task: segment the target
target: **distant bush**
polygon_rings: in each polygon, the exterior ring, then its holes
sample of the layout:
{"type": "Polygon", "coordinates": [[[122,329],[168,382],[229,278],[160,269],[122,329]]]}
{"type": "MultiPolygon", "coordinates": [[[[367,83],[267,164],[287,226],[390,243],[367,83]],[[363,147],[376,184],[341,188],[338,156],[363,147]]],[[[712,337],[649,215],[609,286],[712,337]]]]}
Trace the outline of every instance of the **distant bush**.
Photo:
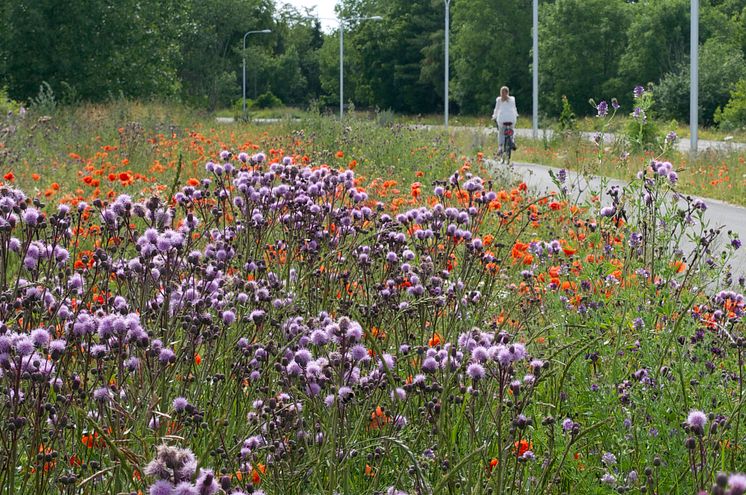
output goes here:
{"type": "Polygon", "coordinates": [[[253,102],[252,108],[262,109],[279,107],[283,105],[283,102],[275,95],[268,91],[257,97],[253,102]]]}
{"type": "Polygon", "coordinates": [[[575,130],[576,124],[576,116],[571,106],[567,97],[563,95],[562,98],[562,109],[559,118],[559,129],[562,131],[570,131],[575,130]]]}
{"type": "MultiPolygon", "coordinates": [[[[707,41],[700,49],[699,74],[699,110],[701,123],[713,123],[717,107],[723,107],[728,101],[731,90],[738,81],[746,78],[746,63],[742,52],[731,44],[715,39],[707,41]]],[[[679,65],[679,69],[662,77],[656,89],[656,98],[659,104],[658,110],[661,116],[668,119],[688,120],[689,112],[690,78],[690,68],[688,62],[679,65]]]]}
{"type": "Polygon", "coordinates": [[[8,94],[6,87],[0,87],[0,117],[10,113],[17,113],[20,109],[22,105],[18,102],[11,99],[8,94]]]}
{"type": "Polygon", "coordinates": [[[730,99],[723,109],[718,107],[714,116],[714,120],[722,129],[729,130],[740,127],[746,126],[746,79],[741,79],[735,86],[731,93],[730,99]]]}

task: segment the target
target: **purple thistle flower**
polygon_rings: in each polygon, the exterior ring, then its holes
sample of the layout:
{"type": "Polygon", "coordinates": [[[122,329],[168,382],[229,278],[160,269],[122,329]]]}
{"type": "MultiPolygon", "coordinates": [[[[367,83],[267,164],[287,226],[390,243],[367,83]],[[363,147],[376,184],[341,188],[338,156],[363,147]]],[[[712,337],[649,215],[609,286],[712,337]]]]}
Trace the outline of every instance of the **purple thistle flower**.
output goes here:
{"type": "Polygon", "coordinates": [[[609,452],[607,452],[603,454],[602,458],[602,462],[609,468],[617,463],[617,459],[616,459],[615,455],[609,452]]]}
{"type": "Polygon", "coordinates": [[[172,363],[176,361],[176,357],[174,351],[168,348],[164,348],[160,350],[158,358],[161,363],[164,364],[172,363]]]}
{"type": "Polygon", "coordinates": [[[474,380],[479,380],[483,378],[485,374],[485,370],[483,366],[477,363],[471,363],[467,368],[467,374],[474,380]]]}
{"type": "Polygon", "coordinates": [[[30,226],[34,226],[38,223],[40,215],[38,211],[34,208],[27,208],[22,215],[22,219],[24,223],[30,226]]]}
{"type": "Polygon", "coordinates": [[[526,349],[524,345],[520,343],[515,343],[509,349],[513,355],[513,360],[518,361],[522,360],[526,358],[527,353],[526,349]]]}
{"type": "Polygon", "coordinates": [[[300,365],[301,367],[305,367],[313,358],[311,352],[306,349],[302,348],[297,351],[294,356],[294,361],[300,365]]]}
{"type": "Polygon", "coordinates": [[[94,390],[93,395],[94,399],[99,402],[109,402],[111,399],[111,391],[106,387],[102,387],[94,390]]]}
{"type": "Polygon", "coordinates": [[[644,86],[638,85],[634,88],[633,93],[634,98],[640,98],[645,92],[644,86]]]}
{"type": "Polygon", "coordinates": [[[213,495],[219,491],[219,485],[215,479],[214,472],[208,469],[200,469],[200,474],[195,484],[199,495],[213,495]]]}
{"type": "Polygon", "coordinates": [[[707,417],[705,413],[701,411],[697,410],[693,410],[688,414],[686,422],[689,427],[696,433],[702,435],[705,427],[707,423],[707,417]]]}
{"type": "Polygon", "coordinates": [[[597,116],[600,117],[605,117],[608,113],[608,105],[606,101],[602,100],[597,106],[597,116]]]}
{"type": "Polygon", "coordinates": [[[318,346],[322,346],[327,344],[330,340],[329,336],[327,332],[323,330],[317,329],[312,332],[311,337],[311,341],[314,345],[318,346]]]}
{"type": "Polygon", "coordinates": [[[188,404],[188,402],[186,398],[182,397],[178,397],[173,400],[172,406],[176,412],[181,412],[185,410],[188,404]]]}
{"type": "Polygon", "coordinates": [[[572,430],[574,426],[574,422],[569,418],[566,418],[562,423],[562,427],[564,432],[568,432],[572,430]]]}
{"type": "Polygon", "coordinates": [[[46,347],[49,343],[49,338],[50,340],[49,333],[45,328],[38,328],[31,331],[31,340],[36,347],[46,347]]]}
{"type": "Polygon", "coordinates": [[[393,400],[397,399],[402,401],[406,400],[407,395],[406,391],[402,388],[401,387],[397,387],[391,394],[392,400],[393,400]]]}
{"type": "Polygon", "coordinates": [[[426,357],[422,364],[422,370],[427,373],[432,373],[436,371],[438,367],[438,364],[436,360],[432,357],[426,357]]]}
{"type": "Polygon", "coordinates": [[[184,481],[176,485],[170,495],[199,495],[197,488],[188,481],[184,481]]]}
{"type": "Polygon", "coordinates": [[[698,198],[693,201],[692,206],[696,209],[700,209],[698,210],[704,211],[708,208],[705,202],[701,199],[698,198]]]}
{"type": "Polygon", "coordinates": [[[728,485],[730,489],[730,495],[743,495],[746,491],[746,475],[738,473],[734,473],[729,476],[728,481],[728,485]]]}
{"type": "Polygon", "coordinates": [[[66,341],[62,339],[54,339],[49,344],[49,349],[52,356],[55,359],[65,352],[66,345],[66,341]]]}
{"type": "Polygon", "coordinates": [[[140,362],[139,358],[135,357],[136,356],[132,356],[125,360],[125,366],[130,372],[134,372],[135,371],[139,368],[140,362]]]}
{"type": "Polygon", "coordinates": [[[616,479],[613,475],[609,473],[605,473],[601,478],[601,482],[604,484],[608,485],[613,486],[616,484],[616,479]]]}
{"type": "Polygon", "coordinates": [[[384,353],[380,362],[379,363],[379,367],[383,372],[384,368],[390,370],[394,369],[395,361],[394,357],[387,353],[384,353]]]}
{"type": "Polygon", "coordinates": [[[15,349],[17,354],[21,356],[29,356],[34,352],[35,348],[34,343],[29,337],[24,335],[17,339],[14,344],[15,349]]]}
{"type": "Polygon", "coordinates": [[[507,348],[501,347],[497,352],[496,359],[502,367],[508,367],[512,363],[513,359],[513,355],[507,348]]]}
{"type": "Polygon", "coordinates": [[[351,341],[355,342],[359,342],[362,337],[363,331],[359,324],[352,321],[349,327],[346,332],[345,337],[351,341]]]}
{"type": "Polygon", "coordinates": [[[236,319],[236,313],[230,310],[228,310],[223,312],[222,317],[223,323],[227,325],[230,325],[234,323],[236,319]]]}
{"type": "Polygon", "coordinates": [[[368,357],[368,352],[366,348],[360,344],[356,344],[358,345],[353,346],[350,352],[352,357],[356,361],[360,361],[368,357]]]}
{"type": "Polygon", "coordinates": [[[610,217],[614,215],[616,211],[615,207],[613,206],[605,206],[607,207],[603,207],[600,211],[600,216],[603,217],[610,217]]]}
{"type": "Polygon", "coordinates": [[[158,480],[150,487],[149,492],[150,495],[172,495],[173,489],[173,485],[169,481],[165,480],[158,480]]]}

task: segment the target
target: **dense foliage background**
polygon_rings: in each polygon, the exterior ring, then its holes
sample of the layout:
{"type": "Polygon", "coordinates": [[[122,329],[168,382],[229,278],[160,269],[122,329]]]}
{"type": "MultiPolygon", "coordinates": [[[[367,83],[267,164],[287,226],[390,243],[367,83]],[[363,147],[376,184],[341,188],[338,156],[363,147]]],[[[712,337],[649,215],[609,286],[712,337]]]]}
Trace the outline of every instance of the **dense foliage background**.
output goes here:
{"type": "MultiPolygon", "coordinates": [[[[270,93],[287,105],[332,107],[338,104],[339,32],[322,33],[319,21],[277,0],[73,0],[62,4],[52,0],[1,0],[0,83],[14,100],[28,101],[38,97],[44,82],[59,102],[100,101],[114,96],[174,98],[196,106],[211,109],[231,107],[241,95],[241,65],[244,54],[248,65],[247,96],[276,102],[270,93]],[[273,34],[250,36],[245,54],[241,46],[245,31],[270,28],[273,34]]],[[[631,102],[630,87],[655,83],[660,118],[686,120],[688,116],[689,0],[542,0],[540,18],[541,107],[548,116],[559,116],[563,94],[579,115],[595,112],[587,99],[617,97],[622,104],[631,102]]],[[[337,12],[343,17],[382,15],[384,22],[349,22],[345,30],[345,98],[356,105],[405,113],[430,113],[443,111],[444,2],[440,0],[340,0],[337,12]]],[[[452,110],[468,114],[488,114],[500,86],[507,84],[513,89],[521,113],[529,114],[531,83],[531,0],[452,0],[452,110]]],[[[703,0],[701,7],[701,112],[705,121],[738,124],[744,104],[735,87],[746,78],[746,0],[703,0]]]]}

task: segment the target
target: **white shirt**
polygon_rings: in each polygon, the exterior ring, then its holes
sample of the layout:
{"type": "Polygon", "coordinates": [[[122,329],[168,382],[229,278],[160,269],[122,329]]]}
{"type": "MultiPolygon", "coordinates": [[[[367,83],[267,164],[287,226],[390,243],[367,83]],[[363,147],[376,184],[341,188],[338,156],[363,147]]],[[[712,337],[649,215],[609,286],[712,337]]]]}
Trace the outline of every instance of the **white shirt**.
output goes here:
{"type": "Polygon", "coordinates": [[[493,112],[492,119],[497,121],[498,125],[507,122],[516,123],[518,115],[514,96],[509,96],[507,100],[503,101],[501,97],[496,97],[496,104],[493,112]]]}

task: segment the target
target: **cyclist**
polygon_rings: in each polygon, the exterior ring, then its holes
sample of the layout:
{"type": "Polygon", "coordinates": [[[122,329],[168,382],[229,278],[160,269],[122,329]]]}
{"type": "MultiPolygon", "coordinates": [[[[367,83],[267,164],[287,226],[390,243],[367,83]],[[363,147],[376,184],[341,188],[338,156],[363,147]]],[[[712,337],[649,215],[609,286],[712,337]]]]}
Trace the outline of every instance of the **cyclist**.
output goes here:
{"type": "MultiPolygon", "coordinates": [[[[515,97],[509,95],[509,87],[503,86],[500,90],[500,96],[496,98],[496,104],[491,118],[496,121],[498,127],[499,141],[499,154],[503,153],[506,136],[504,133],[506,123],[515,126],[518,116],[515,100],[515,97]]],[[[517,149],[515,142],[515,132],[513,135],[513,150],[517,149]]]]}

